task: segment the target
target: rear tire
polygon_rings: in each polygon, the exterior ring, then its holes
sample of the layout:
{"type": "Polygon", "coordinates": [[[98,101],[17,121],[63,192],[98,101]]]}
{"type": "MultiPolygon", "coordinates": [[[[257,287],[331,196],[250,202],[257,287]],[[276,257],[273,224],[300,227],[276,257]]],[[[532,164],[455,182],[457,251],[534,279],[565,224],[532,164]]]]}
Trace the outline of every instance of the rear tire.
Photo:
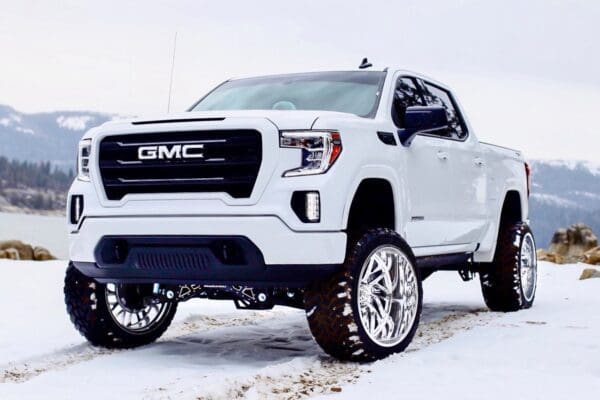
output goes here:
{"type": "Polygon", "coordinates": [[[498,239],[497,247],[493,262],[488,264],[481,264],[480,279],[484,299],[488,307],[493,311],[510,312],[530,308],[534,302],[537,282],[537,260],[535,242],[531,230],[525,222],[519,222],[509,225],[501,226],[498,239]]]}
{"type": "Polygon", "coordinates": [[[164,333],[170,324],[176,312],[177,306],[176,302],[159,304],[149,312],[149,306],[142,305],[140,292],[148,289],[143,285],[108,285],[99,283],[78,271],[73,265],[69,265],[66,272],[64,291],[67,310],[71,320],[77,329],[92,345],[110,348],[132,348],[152,343],[164,333]],[[123,323],[119,318],[123,316],[123,323]]]}
{"type": "Polygon", "coordinates": [[[305,306],[310,329],[315,339],[325,352],[339,359],[363,362],[385,358],[391,354],[403,351],[411,341],[418,327],[422,303],[422,286],[414,256],[409,246],[397,233],[389,229],[378,228],[369,230],[356,241],[350,245],[347,257],[340,271],[325,280],[314,283],[305,290],[305,306]]]}

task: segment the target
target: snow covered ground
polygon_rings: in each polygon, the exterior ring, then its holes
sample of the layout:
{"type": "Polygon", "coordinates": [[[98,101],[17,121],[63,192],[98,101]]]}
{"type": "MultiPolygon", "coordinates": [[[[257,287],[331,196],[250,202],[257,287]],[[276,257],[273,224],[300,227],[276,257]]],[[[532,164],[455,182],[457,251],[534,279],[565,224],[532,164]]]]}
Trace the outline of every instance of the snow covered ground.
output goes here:
{"type": "Polygon", "coordinates": [[[313,341],[302,311],[279,308],[272,311],[236,311],[229,302],[196,300],[182,304],[172,328],[155,344],[134,350],[113,351],[91,348],[75,331],[67,317],[62,300],[62,282],[66,261],[36,262],[0,261],[0,302],[3,311],[0,323],[0,399],[263,399],[291,399],[313,397],[364,399],[375,395],[391,399],[482,399],[530,398],[534,399],[597,398],[600,389],[600,279],[578,281],[583,265],[558,266],[547,263],[540,264],[540,285],[536,302],[531,310],[508,314],[491,313],[485,309],[477,281],[463,283],[455,273],[437,273],[425,282],[425,303],[421,329],[407,352],[367,365],[339,363],[326,356],[313,341]]]}

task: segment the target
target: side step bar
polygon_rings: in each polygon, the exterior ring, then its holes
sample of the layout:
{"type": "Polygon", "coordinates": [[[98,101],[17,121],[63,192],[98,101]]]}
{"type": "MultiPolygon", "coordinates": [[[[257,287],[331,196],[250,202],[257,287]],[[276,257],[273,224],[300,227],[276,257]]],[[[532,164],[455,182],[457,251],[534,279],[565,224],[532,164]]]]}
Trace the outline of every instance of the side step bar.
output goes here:
{"type": "Polygon", "coordinates": [[[472,253],[456,253],[454,254],[448,254],[418,257],[417,258],[417,266],[421,269],[446,270],[452,271],[457,270],[464,269],[471,264],[472,253]]]}
{"type": "Polygon", "coordinates": [[[417,266],[419,269],[423,280],[430,276],[432,274],[437,271],[458,271],[462,279],[466,281],[473,279],[474,275],[477,270],[476,266],[472,261],[473,253],[455,253],[453,254],[449,254],[429,256],[417,257],[417,266]]]}

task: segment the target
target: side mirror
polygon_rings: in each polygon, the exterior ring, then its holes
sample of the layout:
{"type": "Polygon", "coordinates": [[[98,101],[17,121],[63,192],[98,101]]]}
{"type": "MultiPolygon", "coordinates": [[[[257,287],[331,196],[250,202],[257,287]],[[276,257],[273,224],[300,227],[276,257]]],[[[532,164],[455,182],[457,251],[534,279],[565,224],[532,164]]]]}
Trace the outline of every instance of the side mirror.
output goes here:
{"type": "Polygon", "coordinates": [[[398,132],[400,141],[404,147],[409,147],[416,134],[423,133],[444,129],[448,127],[448,123],[446,111],[443,107],[412,106],[406,109],[404,120],[404,129],[400,129],[398,132]]]}

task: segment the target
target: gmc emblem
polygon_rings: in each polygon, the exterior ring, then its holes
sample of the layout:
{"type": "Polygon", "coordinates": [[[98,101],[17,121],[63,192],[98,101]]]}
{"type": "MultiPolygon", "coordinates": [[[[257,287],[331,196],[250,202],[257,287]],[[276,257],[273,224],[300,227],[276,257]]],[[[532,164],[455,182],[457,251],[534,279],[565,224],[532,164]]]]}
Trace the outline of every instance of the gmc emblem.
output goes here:
{"type": "Polygon", "coordinates": [[[205,157],[201,150],[204,148],[204,144],[188,144],[184,145],[180,144],[176,144],[171,146],[165,145],[144,146],[138,147],[138,159],[141,160],[168,159],[177,159],[200,158],[205,157]]]}

